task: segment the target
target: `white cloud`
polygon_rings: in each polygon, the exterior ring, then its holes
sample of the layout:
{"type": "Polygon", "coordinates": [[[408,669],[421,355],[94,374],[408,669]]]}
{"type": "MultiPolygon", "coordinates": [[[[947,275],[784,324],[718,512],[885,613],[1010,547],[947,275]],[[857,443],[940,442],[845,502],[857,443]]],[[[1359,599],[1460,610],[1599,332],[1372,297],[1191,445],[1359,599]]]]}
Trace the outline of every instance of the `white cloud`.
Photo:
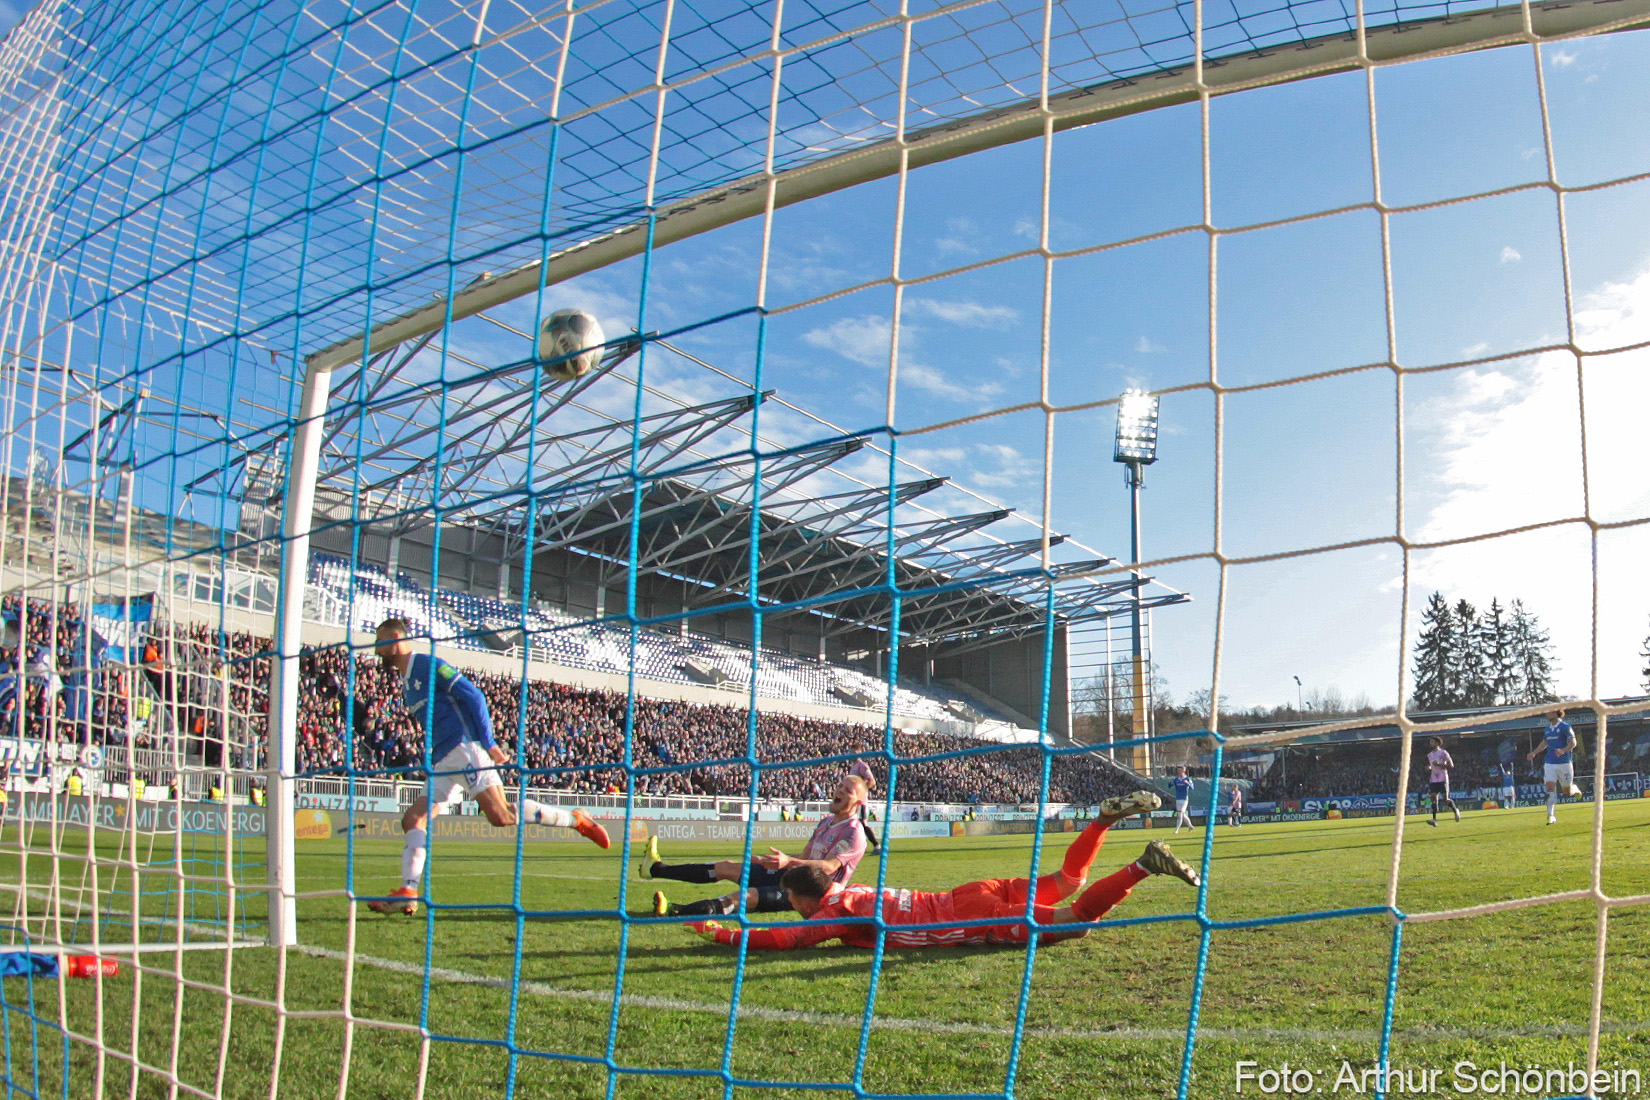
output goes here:
{"type": "Polygon", "coordinates": [[[1003,490],[1041,479],[1041,465],[1024,455],[1014,447],[1002,444],[977,444],[972,448],[977,458],[972,480],[976,485],[989,489],[1003,490]]]}
{"type": "Polygon", "coordinates": [[[959,401],[978,400],[994,396],[1002,392],[1002,387],[994,383],[984,383],[971,387],[960,384],[947,378],[940,371],[903,358],[898,367],[900,380],[933,395],[959,401]]]}
{"type": "Polygon", "coordinates": [[[946,227],[949,235],[935,239],[934,246],[943,253],[954,253],[971,254],[977,251],[976,244],[978,234],[975,225],[968,218],[953,218],[947,220],[946,227]]]}
{"type": "Polygon", "coordinates": [[[1484,341],[1480,341],[1462,349],[1461,355],[1464,358],[1470,359],[1490,349],[1490,344],[1484,341]]]}
{"type": "MultiPolygon", "coordinates": [[[[1014,447],[1006,444],[973,443],[961,446],[906,448],[903,457],[919,466],[951,476],[957,484],[973,489],[1000,492],[1035,483],[1041,485],[1042,469],[1039,461],[1029,458],[1014,447]]],[[[959,503],[961,507],[978,507],[977,499],[959,503]]]]}
{"type": "Polygon", "coordinates": [[[1508,245],[1503,247],[1500,253],[1500,262],[1504,264],[1521,261],[1523,259],[1522,254],[1512,246],[1508,245]]]}
{"type": "MultiPolygon", "coordinates": [[[[862,366],[875,369],[881,374],[887,370],[892,332],[888,318],[868,315],[837,320],[830,325],[803,333],[802,341],[810,346],[830,351],[862,366]]],[[[900,355],[896,369],[901,382],[931,395],[955,401],[982,401],[1003,393],[1003,386],[993,381],[970,384],[957,380],[917,359],[911,352],[922,327],[908,323],[902,327],[900,355]]],[[[1013,323],[1018,315],[1015,310],[973,303],[914,298],[905,302],[907,310],[971,328],[1000,328],[1013,323]]]]}
{"type": "MultiPolygon", "coordinates": [[[[566,308],[582,309],[596,317],[609,340],[634,330],[638,321],[637,299],[632,294],[615,292],[605,285],[599,272],[544,289],[540,316],[547,317],[556,310],[566,308]]],[[[534,316],[532,298],[521,299],[527,308],[515,319],[525,328],[532,328],[534,316]]]]}
{"type": "Polygon", "coordinates": [[[962,447],[916,448],[906,447],[903,452],[903,458],[918,465],[931,469],[940,464],[954,464],[962,462],[967,457],[967,449],[962,447]]]}
{"type": "Polygon", "coordinates": [[[1152,340],[1147,336],[1141,335],[1134,346],[1136,353],[1145,354],[1161,353],[1166,350],[1164,346],[1152,340]]]}
{"type": "Polygon", "coordinates": [[[906,315],[925,316],[948,323],[973,328],[1006,329],[1018,323],[1020,315],[1017,310],[1007,306],[987,305],[971,301],[950,301],[919,297],[907,297],[903,304],[906,315]]]}
{"type": "MultiPolygon", "coordinates": [[[[1409,423],[1417,433],[1436,433],[1434,447],[1409,452],[1425,475],[1415,485],[1412,537],[1424,541],[1465,538],[1528,524],[1578,517],[1587,508],[1594,520],[1612,522],[1650,518],[1650,480],[1643,477],[1642,418],[1650,403],[1650,351],[1641,349],[1583,360],[1586,397],[1586,479],[1583,483],[1580,392],[1575,357],[1562,351],[1490,368],[1464,369],[1449,392],[1416,408],[1409,423]]],[[[1593,649],[1593,541],[1588,527],[1570,524],[1535,532],[1416,553],[1411,575],[1413,602],[1435,589],[1485,605],[1492,596],[1523,599],[1551,633],[1560,662],[1560,692],[1589,695],[1593,649]]],[[[1636,691],[1643,662],[1636,657],[1650,611],[1650,577],[1642,567],[1643,529],[1601,532],[1598,537],[1598,687],[1606,696],[1636,691]]],[[[1627,283],[1603,285],[1581,299],[1576,314],[1577,340],[1585,348],[1631,346],[1650,335],[1650,267],[1627,283]]]]}
{"type": "Polygon", "coordinates": [[[1563,68],[1568,67],[1578,59],[1576,54],[1561,50],[1554,50],[1546,55],[1546,59],[1556,66],[1563,68]]]}
{"type": "Polygon", "coordinates": [[[802,338],[808,345],[837,353],[845,358],[865,366],[885,368],[888,364],[891,344],[891,324],[888,318],[874,315],[843,318],[826,327],[808,331],[802,338]]]}

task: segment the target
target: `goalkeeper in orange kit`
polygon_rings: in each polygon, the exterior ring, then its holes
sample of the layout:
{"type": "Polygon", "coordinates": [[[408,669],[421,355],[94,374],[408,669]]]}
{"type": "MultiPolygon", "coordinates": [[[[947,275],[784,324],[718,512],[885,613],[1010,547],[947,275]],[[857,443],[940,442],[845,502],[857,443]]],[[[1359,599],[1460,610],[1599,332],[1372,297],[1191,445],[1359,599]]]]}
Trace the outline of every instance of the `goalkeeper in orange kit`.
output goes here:
{"type": "MultiPolygon", "coordinates": [[[[1159,841],[1152,841],[1138,860],[1085,888],[1088,872],[1111,825],[1123,818],[1155,809],[1162,802],[1154,793],[1141,791],[1101,803],[1101,815],[1070,844],[1059,871],[1037,878],[992,879],[966,883],[946,893],[851,885],[838,886],[806,864],[787,870],[780,881],[794,909],[806,919],[795,924],[746,932],[706,921],[688,925],[690,929],[721,944],[747,943],[752,949],[791,949],[836,939],[852,946],[874,947],[878,928],[872,922],[840,923],[846,919],[883,917],[889,946],[906,947],[1025,943],[1033,930],[1026,921],[1028,896],[1033,902],[1030,915],[1038,926],[1088,923],[1099,919],[1130,893],[1134,885],[1154,874],[1169,874],[1195,887],[1201,883],[1195,870],[1177,858],[1159,841]],[[1054,904],[1077,894],[1069,905],[1054,904]],[[998,919],[1009,923],[981,923],[998,919]]],[[[1039,944],[1086,936],[1089,929],[1038,928],[1039,944]]]]}

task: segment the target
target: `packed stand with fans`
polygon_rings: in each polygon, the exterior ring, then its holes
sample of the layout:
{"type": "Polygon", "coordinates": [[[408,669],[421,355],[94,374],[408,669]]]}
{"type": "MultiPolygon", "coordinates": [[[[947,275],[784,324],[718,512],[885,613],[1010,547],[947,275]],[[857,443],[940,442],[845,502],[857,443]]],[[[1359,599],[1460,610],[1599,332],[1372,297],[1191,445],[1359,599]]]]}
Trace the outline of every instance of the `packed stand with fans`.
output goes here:
{"type": "MultiPolygon", "coordinates": [[[[140,647],[107,664],[96,657],[100,643],[74,606],[9,597],[0,606],[10,630],[0,649],[0,718],[7,733],[99,744],[152,748],[169,728],[185,739],[185,751],[208,767],[259,768],[266,735],[273,643],[252,633],[160,620],[148,624],[140,647]]],[[[350,660],[345,646],[304,650],[295,755],[300,775],[410,775],[422,761],[423,738],[388,671],[374,658],[350,660]]],[[[489,702],[499,742],[513,753],[520,740],[533,785],[579,793],[623,791],[626,694],[533,679],[524,682],[512,676],[466,669],[489,702]]],[[[745,707],[637,697],[632,718],[634,787],[638,794],[745,796],[750,791],[751,769],[746,762],[751,719],[745,707]]],[[[944,734],[895,732],[892,752],[900,759],[936,757],[899,765],[896,795],[899,800],[950,803],[1023,803],[1039,799],[1043,760],[1037,748],[1002,745],[944,734]]],[[[833,721],[762,709],[755,717],[755,759],[765,765],[884,750],[881,725],[833,721]]],[[[1058,756],[1052,762],[1048,801],[1087,804],[1132,788],[1133,782],[1107,763],[1087,756],[1058,756]]],[[[761,769],[759,796],[788,801],[826,799],[842,768],[835,763],[761,769]]],[[[374,615],[421,611],[427,625],[437,600],[409,606],[407,586],[378,584],[374,615]]]]}
{"type": "MultiPolygon", "coordinates": [[[[503,601],[473,593],[429,590],[402,571],[393,576],[370,564],[317,553],[311,557],[309,614],[330,624],[369,631],[386,618],[402,618],[415,633],[459,649],[496,653],[501,636],[527,638],[534,660],[613,674],[630,673],[654,682],[719,685],[747,692],[754,678],[758,696],[777,700],[881,710],[889,694],[887,681],[859,669],[789,653],[763,650],[755,662],[750,646],[697,634],[636,630],[621,622],[581,621],[564,612],[503,601]]],[[[893,686],[894,714],[940,721],[957,720],[959,716],[997,718],[983,701],[966,697],[941,684],[923,684],[902,680],[893,686]]]]}
{"type": "MultiPolygon", "coordinates": [[[[622,792],[627,697],[620,693],[528,679],[524,709],[521,680],[496,673],[464,670],[487,698],[499,743],[513,754],[519,738],[527,767],[541,773],[533,784],[581,793],[622,792]]],[[[422,762],[422,738],[387,673],[375,660],[357,660],[352,671],[345,648],[333,647],[306,653],[300,719],[299,766],[301,772],[379,774],[413,768],[422,762]]],[[[750,714],[746,708],[637,697],[634,708],[632,762],[636,794],[744,796],[749,792],[750,768],[744,763],[703,764],[699,761],[741,761],[746,755],[750,714]]],[[[960,803],[1018,803],[1038,800],[1043,758],[1037,748],[1000,746],[942,734],[895,732],[892,751],[901,759],[968,751],[965,755],[899,765],[896,795],[900,800],[960,803]]],[[[765,764],[882,751],[882,728],[759,710],[756,717],[756,759],[765,764]]],[[[1130,789],[1134,784],[1110,765],[1086,756],[1058,756],[1052,764],[1049,801],[1087,804],[1130,789]]],[[[785,801],[826,799],[842,768],[836,763],[763,770],[758,794],[785,801]]]]}
{"type": "Polygon", "coordinates": [[[103,659],[104,646],[76,606],[10,594],[0,600],[3,634],[0,638],[0,735],[75,743],[118,743],[125,740],[132,726],[129,720],[129,670],[120,665],[106,665],[103,659]]]}

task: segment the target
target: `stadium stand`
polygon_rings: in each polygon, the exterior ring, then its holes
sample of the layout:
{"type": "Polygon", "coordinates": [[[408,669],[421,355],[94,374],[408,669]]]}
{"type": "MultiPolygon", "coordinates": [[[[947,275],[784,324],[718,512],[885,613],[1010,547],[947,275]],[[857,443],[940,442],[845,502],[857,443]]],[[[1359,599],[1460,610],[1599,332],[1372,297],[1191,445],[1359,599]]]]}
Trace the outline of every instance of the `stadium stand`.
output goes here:
{"type": "MultiPolygon", "coordinates": [[[[558,789],[597,793],[623,789],[624,773],[615,766],[623,759],[625,695],[529,679],[523,725],[520,680],[471,668],[465,672],[487,696],[500,742],[512,751],[524,735],[527,766],[545,771],[544,785],[558,789]]],[[[305,657],[305,676],[316,689],[304,693],[299,770],[317,775],[344,768],[345,726],[354,723],[355,771],[380,773],[412,766],[421,759],[421,737],[396,700],[387,674],[373,661],[356,662],[353,708],[347,707],[348,657],[344,648],[313,650],[305,657]]],[[[701,765],[694,762],[737,759],[745,755],[749,713],[744,707],[637,698],[634,716],[633,766],[658,771],[636,777],[637,794],[747,795],[750,769],[744,764],[701,765]]],[[[973,756],[901,764],[897,792],[902,800],[967,803],[1020,803],[1037,799],[1042,758],[1034,748],[1003,748],[973,756]]],[[[757,759],[767,763],[882,751],[883,728],[763,711],[756,720],[757,759]]],[[[1087,804],[1138,785],[1130,776],[1094,758],[1062,756],[1054,760],[1050,801],[1087,804]]],[[[840,763],[765,770],[759,783],[762,796],[790,800],[824,799],[843,769],[840,763]]],[[[955,751],[963,739],[945,734],[894,733],[894,752],[902,759],[955,751]]]]}
{"type": "MultiPolygon", "coordinates": [[[[322,622],[367,631],[389,616],[404,618],[416,633],[457,648],[483,652],[499,651],[501,639],[519,645],[523,624],[536,661],[623,675],[631,670],[630,627],[621,623],[580,621],[556,611],[507,603],[474,593],[427,590],[403,572],[393,578],[373,565],[351,563],[319,552],[311,558],[310,583],[318,593],[310,609],[322,622]]],[[[749,692],[753,657],[750,647],[693,633],[669,634],[640,628],[635,635],[634,664],[637,677],[657,682],[716,685],[738,692],[749,692]]],[[[765,648],[757,665],[756,693],[763,698],[881,711],[888,693],[886,679],[854,668],[765,648]]],[[[901,681],[894,687],[893,714],[951,722],[961,714],[1002,721],[1009,716],[990,712],[989,705],[939,685],[901,681]]]]}
{"type": "MultiPolygon", "coordinates": [[[[227,739],[235,768],[260,768],[271,671],[270,640],[244,631],[223,632],[198,623],[154,622],[138,668],[110,663],[92,670],[90,718],[82,718],[72,704],[77,669],[86,669],[85,620],[72,606],[32,602],[24,615],[14,599],[2,606],[30,645],[19,646],[16,628],[0,646],[0,684],[0,716],[9,735],[23,717],[22,736],[69,741],[148,748],[165,729],[158,721],[128,722],[128,702],[142,695],[165,704],[154,711],[173,714],[191,755],[215,768],[225,742],[221,716],[229,713],[241,732],[227,739]],[[20,708],[15,687],[20,679],[27,685],[20,708]]],[[[347,647],[335,646],[305,650],[297,754],[299,774],[322,777],[353,767],[358,775],[408,775],[422,759],[422,739],[384,666],[372,658],[350,661],[347,647]]],[[[527,681],[525,711],[520,679],[469,667],[465,671],[487,696],[500,742],[513,752],[520,736],[534,784],[579,794],[621,790],[626,698],[620,693],[534,679],[527,681]]],[[[641,697],[635,703],[633,757],[637,794],[745,796],[750,790],[750,768],[744,763],[700,764],[745,758],[750,717],[747,708],[641,697]]],[[[1022,803],[1038,801],[1043,758],[1035,748],[996,746],[949,734],[894,732],[893,751],[901,759],[951,752],[978,743],[980,754],[900,764],[897,796],[905,802],[1022,803]]],[[[883,751],[883,727],[761,710],[756,719],[756,759],[774,763],[883,751]]],[[[1047,801],[1090,804],[1138,785],[1132,775],[1087,755],[1055,758],[1047,801]]],[[[762,797],[796,801],[825,799],[843,767],[836,762],[763,770],[759,789],[762,797]]],[[[357,589],[375,602],[372,615],[422,615],[424,627],[445,625],[437,602],[408,584],[370,577],[357,589]]]]}

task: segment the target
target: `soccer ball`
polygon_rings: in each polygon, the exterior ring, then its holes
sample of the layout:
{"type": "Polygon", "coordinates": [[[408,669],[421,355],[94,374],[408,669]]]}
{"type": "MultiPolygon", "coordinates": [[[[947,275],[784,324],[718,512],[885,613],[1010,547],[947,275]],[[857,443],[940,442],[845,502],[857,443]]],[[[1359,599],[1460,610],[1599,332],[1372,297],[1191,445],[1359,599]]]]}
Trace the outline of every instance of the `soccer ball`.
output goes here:
{"type": "Polygon", "coordinates": [[[548,371],[559,380],[571,380],[589,373],[601,361],[604,351],[605,336],[595,317],[579,309],[556,310],[543,324],[538,338],[537,355],[541,361],[556,360],[547,364],[548,371]]]}

